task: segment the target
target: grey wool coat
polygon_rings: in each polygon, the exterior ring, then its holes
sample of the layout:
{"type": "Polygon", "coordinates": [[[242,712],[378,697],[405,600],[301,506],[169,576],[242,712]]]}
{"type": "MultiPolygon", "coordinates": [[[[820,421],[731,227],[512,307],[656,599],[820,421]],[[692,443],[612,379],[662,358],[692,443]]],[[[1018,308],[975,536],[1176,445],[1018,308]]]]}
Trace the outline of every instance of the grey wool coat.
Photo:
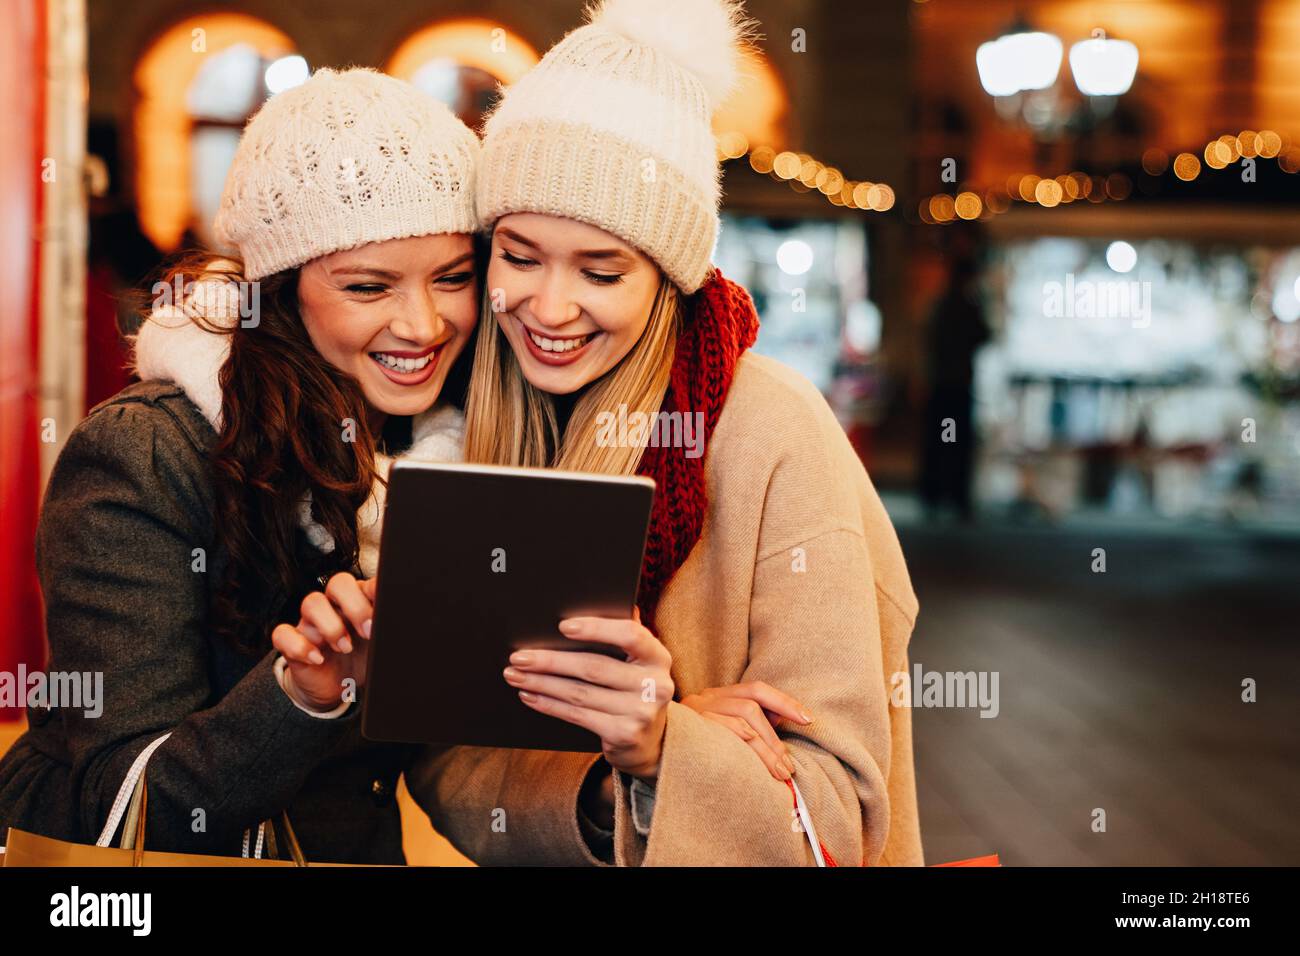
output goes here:
{"type": "MultiPolygon", "coordinates": [[[[274,650],[254,657],[238,654],[207,627],[209,601],[225,559],[214,551],[214,490],[207,455],[217,434],[177,385],[148,381],[130,387],[93,409],[68,438],[46,490],[36,541],[37,564],[45,602],[51,671],[103,672],[101,716],[67,708],[29,707],[29,728],[0,762],[0,841],[9,826],[86,844],[95,842],[130,764],[146,744],[171,731],[148,763],[147,848],[238,856],[244,830],[287,810],[309,862],[402,863],[401,826],[395,795],[397,780],[418,748],[372,743],[361,736],[358,704],[337,719],[317,719],[294,706],[273,675],[274,650]],[[195,548],[205,549],[206,571],[195,571],[195,548]]],[[[281,620],[296,622],[298,605],[315,580],[322,558],[300,531],[302,589],[266,608],[265,635],[281,620]]]]}

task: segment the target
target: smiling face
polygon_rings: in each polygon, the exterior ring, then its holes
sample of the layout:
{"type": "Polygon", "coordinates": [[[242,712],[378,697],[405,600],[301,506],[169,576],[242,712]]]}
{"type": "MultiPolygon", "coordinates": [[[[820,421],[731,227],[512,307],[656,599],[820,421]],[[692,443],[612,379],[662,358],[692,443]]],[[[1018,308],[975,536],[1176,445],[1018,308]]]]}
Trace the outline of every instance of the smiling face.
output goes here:
{"type": "Polygon", "coordinates": [[[514,213],[499,220],[494,231],[487,280],[498,322],[513,349],[526,380],[543,391],[556,395],[575,392],[609,372],[630,352],[646,328],[660,279],[658,267],[641,252],[602,229],[573,220],[532,213],[514,213]]]}
{"type": "Polygon", "coordinates": [[[471,334],[478,314],[471,237],[463,234],[441,234],[378,242],[320,257],[301,267],[298,288],[299,309],[309,337],[319,353],[336,368],[354,377],[360,384],[375,425],[387,415],[414,415],[434,405],[449,371],[471,334]]]}

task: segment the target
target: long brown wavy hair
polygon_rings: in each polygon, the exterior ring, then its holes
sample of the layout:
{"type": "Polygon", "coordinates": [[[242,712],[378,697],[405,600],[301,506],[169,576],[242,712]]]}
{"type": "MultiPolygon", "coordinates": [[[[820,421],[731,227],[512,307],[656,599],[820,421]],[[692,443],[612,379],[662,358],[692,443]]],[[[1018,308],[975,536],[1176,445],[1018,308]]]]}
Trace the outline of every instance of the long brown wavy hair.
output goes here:
{"type": "MultiPolygon", "coordinates": [[[[231,335],[231,351],[218,376],[222,394],[222,427],[210,457],[214,483],[216,543],[227,559],[211,597],[211,627],[237,649],[250,654],[268,651],[273,620],[316,574],[354,569],[359,553],[357,513],[370,494],[375,479],[375,437],[370,427],[360,383],[325,360],[311,342],[299,312],[297,268],[262,278],[258,290],[259,321],[255,326],[230,328],[191,314],[191,319],[208,331],[231,335]],[[312,516],[332,537],[334,546],[317,568],[303,569],[298,552],[299,510],[310,492],[312,516]]],[[[186,256],[166,270],[165,281],[174,288],[202,277],[241,280],[239,261],[197,252],[186,256]]]]}

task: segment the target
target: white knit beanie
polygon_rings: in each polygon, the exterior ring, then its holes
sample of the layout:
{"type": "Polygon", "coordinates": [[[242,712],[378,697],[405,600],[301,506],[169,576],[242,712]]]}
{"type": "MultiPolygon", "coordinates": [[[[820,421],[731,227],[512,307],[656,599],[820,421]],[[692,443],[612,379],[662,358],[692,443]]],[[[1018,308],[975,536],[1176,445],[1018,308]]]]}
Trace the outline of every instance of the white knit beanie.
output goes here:
{"type": "Polygon", "coordinates": [[[214,227],[218,242],[241,256],[245,277],[254,280],[337,251],[383,240],[443,233],[471,233],[477,228],[472,191],[479,148],[478,139],[444,104],[404,82],[369,69],[356,68],[339,72],[321,67],[305,83],[271,97],[246,126],[228,175],[214,227]]]}
{"type": "Polygon", "coordinates": [[[692,294],[706,281],[719,224],[719,170],[711,116],[735,84],[748,26],[739,0],[605,0],[587,9],[587,24],[569,33],[506,92],[485,125],[483,154],[478,174],[477,204],[480,223],[487,228],[509,212],[533,212],[576,219],[614,234],[653,258],[679,289],[692,294]]]}

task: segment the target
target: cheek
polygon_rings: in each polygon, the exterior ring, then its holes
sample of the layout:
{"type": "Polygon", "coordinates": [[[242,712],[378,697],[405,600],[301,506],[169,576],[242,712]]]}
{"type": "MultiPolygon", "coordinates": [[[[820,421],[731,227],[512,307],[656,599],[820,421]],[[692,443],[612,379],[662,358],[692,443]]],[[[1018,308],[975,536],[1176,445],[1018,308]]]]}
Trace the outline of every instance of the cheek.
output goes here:
{"type": "Polygon", "coordinates": [[[522,298],[526,297],[523,287],[524,277],[516,271],[510,269],[494,255],[485,277],[487,294],[494,312],[508,311],[522,298]]]}
{"type": "Polygon", "coordinates": [[[383,321],[376,321],[375,317],[357,313],[356,309],[335,304],[328,307],[303,310],[303,320],[310,339],[318,352],[333,364],[341,365],[361,352],[366,351],[366,346],[384,325],[383,321]]]}
{"type": "Polygon", "coordinates": [[[477,323],[480,303],[480,294],[476,284],[471,284],[468,288],[458,292],[439,303],[439,312],[444,321],[455,329],[458,338],[462,339],[471,335],[477,323]]]}
{"type": "Polygon", "coordinates": [[[629,286],[605,290],[598,303],[594,302],[589,314],[600,328],[621,342],[627,340],[634,341],[640,337],[647,325],[654,296],[654,288],[650,289],[648,295],[646,288],[629,286]]]}
{"type": "Polygon", "coordinates": [[[443,298],[438,307],[441,318],[455,333],[448,346],[450,355],[453,359],[461,354],[473,334],[478,322],[480,302],[478,290],[472,285],[471,288],[443,298]]]}

